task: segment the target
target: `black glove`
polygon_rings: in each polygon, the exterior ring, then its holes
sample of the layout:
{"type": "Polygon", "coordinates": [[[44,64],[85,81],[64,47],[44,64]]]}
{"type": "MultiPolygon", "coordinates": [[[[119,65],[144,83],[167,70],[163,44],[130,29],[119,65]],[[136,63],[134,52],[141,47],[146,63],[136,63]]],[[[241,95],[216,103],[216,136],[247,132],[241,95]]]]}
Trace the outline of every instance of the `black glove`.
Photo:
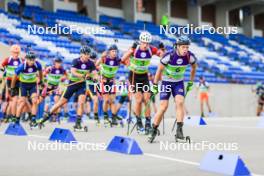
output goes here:
{"type": "Polygon", "coordinates": [[[158,47],[160,49],[164,49],[165,47],[163,43],[161,42],[158,47]]]}
{"type": "Polygon", "coordinates": [[[137,49],[135,48],[140,44],[138,42],[134,42],[132,46],[133,49],[137,49]]]}

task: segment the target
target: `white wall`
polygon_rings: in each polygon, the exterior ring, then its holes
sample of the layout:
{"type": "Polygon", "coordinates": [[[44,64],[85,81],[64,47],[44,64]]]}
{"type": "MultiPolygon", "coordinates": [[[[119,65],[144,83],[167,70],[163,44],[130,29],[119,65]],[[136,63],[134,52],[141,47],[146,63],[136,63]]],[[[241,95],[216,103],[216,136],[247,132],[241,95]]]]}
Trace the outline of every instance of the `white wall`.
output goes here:
{"type": "MultiPolygon", "coordinates": [[[[122,9],[113,8],[109,7],[99,6],[98,11],[99,15],[103,15],[102,14],[115,17],[119,17],[124,18],[124,13],[122,9]]],[[[137,13],[136,16],[136,20],[148,21],[151,22],[152,20],[152,15],[148,13],[137,13]]]]}
{"type": "Polygon", "coordinates": [[[183,18],[178,18],[170,17],[169,20],[170,20],[170,24],[175,24],[184,26],[188,24],[189,23],[187,19],[183,18]]]}
{"type": "Polygon", "coordinates": [[[146,13],[137,13],[136,18],[138,20],[152,22],[153,18],[152,20],[152,14],[146,13]]]}
{"type": "Polygon", "coordinates": [[[124,18],[124,15],[123,10],[120,9],[107,7],[99,6],[98,11],[99,15],[103,14],[106,15],[116,17],[120,17],[124,18]]]}
{"type": "Polygon", "coordinates": [[[42,7],[42,0],[26,0],[26,5],[32,5],[42,7]]]}
{"type": "Polygon", "coordinates": [[[263,31],[258,29],[254,29],[253,34],[253,36],[257,36],[262,37],[263,35],[263,31]]]}
{"type": "Polygon", "coordinates": [[[54,7],[55,12],[58,8],[59,9],[74,11],[78,11],[77,4],[78,3],[72,2],[64,2],[59,0],[55,0],[54,7]]]}
{"type": "Polygon", "coordinates": [[[11,48],[9,46],[2,43],[0,43],[0,61],[1,61],[5,58],[9,56],[10,54],[9,49],[11,48]]]}
{"type": "MultiPolygon", "coordinates": [[[[251,85],[228,84],[211,84],[210,99],[211,106],[213,111],[220,117],[242,117],[255,116],[256,112],[257,103],[257,99],[255,95],[251,90],[251,85]]],[[[189,112],[189,114],[194,115],[200,115],[200,109],[199,98],[196,97],[195,88],[187,95],[186,100],[186,107],[189,112]]],[[[171,99],[169,109],[167,114],[165,115],[169,117],[175,116],[175,105],[172,98],[171,99]]],[[[205,108],[206,112],[208,112],[207,108],[205,108]]]]}

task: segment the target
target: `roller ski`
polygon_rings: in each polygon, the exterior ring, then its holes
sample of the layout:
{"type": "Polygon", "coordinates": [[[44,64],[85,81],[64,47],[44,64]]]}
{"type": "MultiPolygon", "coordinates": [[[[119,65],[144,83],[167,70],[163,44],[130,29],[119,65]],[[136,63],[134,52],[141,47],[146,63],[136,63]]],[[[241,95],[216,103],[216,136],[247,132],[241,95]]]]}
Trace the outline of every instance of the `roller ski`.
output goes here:
{"type": "Polygon", "coordinates": [[[82,126],[81,123],[81,119],[79,118],[78,117],[74,126],[73,125],[74,132],[81,130],[85,130],[83,131],[88,132],[88,127],[86,126],[82,126]]]}
{"type": "Polygon", "coordinates": [[[35,129],[38,125],[38,124],[36,120],[37,119],[32,119],[29,124],[31,131],[34,127],[35,129]]]}
{"type": "Polygon", "coordinates": [[[112,123],[109,118],[104,118],[104,125],[105,129],[107,127],[112,127],[112,123]]]}
{"type": "Polygon", "coordinates": [[[67,121],[69,118],[69,114],[68,113],[64,113],[64,119],[67,121]]]}
{"type": "Polygon", "coordinates": [[[94,113],[94,117],[95,125],[99,127],[101,126],[101,123],[99,117],[97,113],[94,113]]]}
{"type": "Polygon", "coordinates": [[[150,129],[148,140],[149,143],[153,143],[154,140],[157,135],[159,136],[160,135],[160,131],[159,131],[158,127],[154,127],[154,126],[153,124],[153,128],[150,129]]]}
{"type": "Polygon", "coordinates": [[[135,127],[136,129],[138,134],[144,134],[145,128],[144,130],[143,124],[141,118],[137,118],[137,122],[136,122],[131,130],[130,135],[133,131],[135,127]]]}
{"type": "Polygon", "coordinates": [[[123,119],[117,116],[113,116],[112,119],[111,125],[114,126],[119,126],[120,125],[123,129],[124,125],[122,120],[123,119]]]}
{"type": "Polygon", "coordinates": [[[190,143],[191,141],[189,136],[184,137],[182,128],[183,126],[183,122],[178,122],[177,125],[177,129],[175,137],[175,141],[177,142],[186,143],[190,143]]]}
{"type": "Polygon", "coordinates": [[[52,114],[46,113],[45,113],[43,118],[38,124],[38,126],[40,130],[45,127],[44,123],[50,119],[51,115],[52,114]]]}
{"type": "Polygon", "coordinates": [[[101,126],[101,124],[99,118],[95,119],[94,119],[96,126],[101,126]]]}
{"type": "Polygon", "coordinates": [[[123,128],[124,128],[124,125],[123,118],[119,116],[117,116],[117,120],[119,121],[119,125],[123,128]]]}

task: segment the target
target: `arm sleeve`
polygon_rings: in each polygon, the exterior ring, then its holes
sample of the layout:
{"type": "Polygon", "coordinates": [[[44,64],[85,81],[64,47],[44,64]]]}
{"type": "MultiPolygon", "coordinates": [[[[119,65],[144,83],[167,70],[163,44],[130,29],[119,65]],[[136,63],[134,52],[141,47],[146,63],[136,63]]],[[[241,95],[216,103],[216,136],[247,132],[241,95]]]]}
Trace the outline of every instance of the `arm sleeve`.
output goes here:
{"type": "Polygon", "coordinates": [[[166,53],[160,60],[160,63],[164,65],[167,65],[169,63],[170,59],[170,53],[166,53]]]}
{"type": "Polygon", "coordinates": [[[77,58],[76,60],[75,58],[72,62],[72,65],[71,66],[75,68],[77,68],[78,64],[77,58]]]}
{"type": "Polygon", "coordinates": [[[195,55],[194,54],[190,52],[190,57],[189,55],[190,59],[189,57],[189,63],[192,65],[196,63],[197,63],[197,59],[195,55]]]}
{"type": "Polygon", "coordinates": [[[36,62],[37,68],[40,72],[42,69],[42,65],[38,62],[36,62]]]}
{"type": "Polygon", "coordinates": [[[8,58],[5,58],[2,63],[1,63],[3,67],[7,66],[8,64],[8,58]]]}
{"type": "Polygon", "coordinates": [[[94,71],[95,70],[96,70],[95,64],[93,62],[91,65],[90,72],[94,71]]]}
{"type": "Polygon", "coordinates": [[[15,73],[17,75],[18,75],[23,71],[24,65],[25,64],[21,64],[16,68],[15,73]]]}

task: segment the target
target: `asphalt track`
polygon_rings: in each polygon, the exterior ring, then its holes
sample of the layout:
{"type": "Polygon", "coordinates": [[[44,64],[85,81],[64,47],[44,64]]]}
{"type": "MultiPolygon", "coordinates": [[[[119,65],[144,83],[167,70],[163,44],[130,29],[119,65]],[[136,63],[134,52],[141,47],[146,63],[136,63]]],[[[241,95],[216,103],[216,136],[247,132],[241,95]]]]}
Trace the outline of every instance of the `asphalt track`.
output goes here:
{"type": "MultiPolygon", "coordinates": [[[[127,155],[103,150],[108,144],[114,136],[126,136],[126,128],[117,127],[113,128],[106,128],[102,126],[96,126],[92,120],[86,120],[83,122],[89,126],[89,133],[81,132],[72,132],[78,142],[87,143],[89,148],[79,150],[75,147],[72,151],[66,150],[49,150],[51,148],[35,150],[29,148],[29,144],[37,144],[43,146],[48,143],[55,143],[48,140],[48,139],[55,127],[65,128],[72,130],[73,123],[64,121],[59,125],[56,123],[47,123],[46,127],[42,130],[36,129],[30,130],[28,124],[22,123],[28,134],[27,136],[19,136],[5,135],[4,133],[8,125],[3,123],[0,127],[0,139],[1,143],[0,156],[0,175],[19,175],[23,176],[36,175],[40,176],[55,175],[103,175],[112,176],[123,175],[144,176],[149,175],[153,176],[168,175],[200,176],[213,175],[219,175],[210,172],[206,172],[199,169],[200,163],[203,157],[209,149],[200,150],[189,150],[183,147],[175,148],[174,135],[171,131],[174,119],[165,119],[165,135],[158,136],[155,143],[149,144],[145,135],[139,134],[135,131],[129,136],[137,141],[144,153],[143,155],[127,155]],[[166,149],[165,144],[168,144],[166,149]]],[[[263,138],[264,134],[264,127],[260,128],[256,127],[260,119],[255,117],[241,118],[217,118],[206,118],[207,125],[190,127],[192,126],[185,125],[184,131],[185,135],[191,136],[192,144],[199,143],[206,141],[214,144],[221,143],[229,144],[234,142],[237,146],[236,150],[230,151],[224,151],[224,153],[234,153],[239,154],[253,175],[264,175],[264,142],[263,138]]],[[[162,133],[162,124],[160,128],[162,133]]]]}

